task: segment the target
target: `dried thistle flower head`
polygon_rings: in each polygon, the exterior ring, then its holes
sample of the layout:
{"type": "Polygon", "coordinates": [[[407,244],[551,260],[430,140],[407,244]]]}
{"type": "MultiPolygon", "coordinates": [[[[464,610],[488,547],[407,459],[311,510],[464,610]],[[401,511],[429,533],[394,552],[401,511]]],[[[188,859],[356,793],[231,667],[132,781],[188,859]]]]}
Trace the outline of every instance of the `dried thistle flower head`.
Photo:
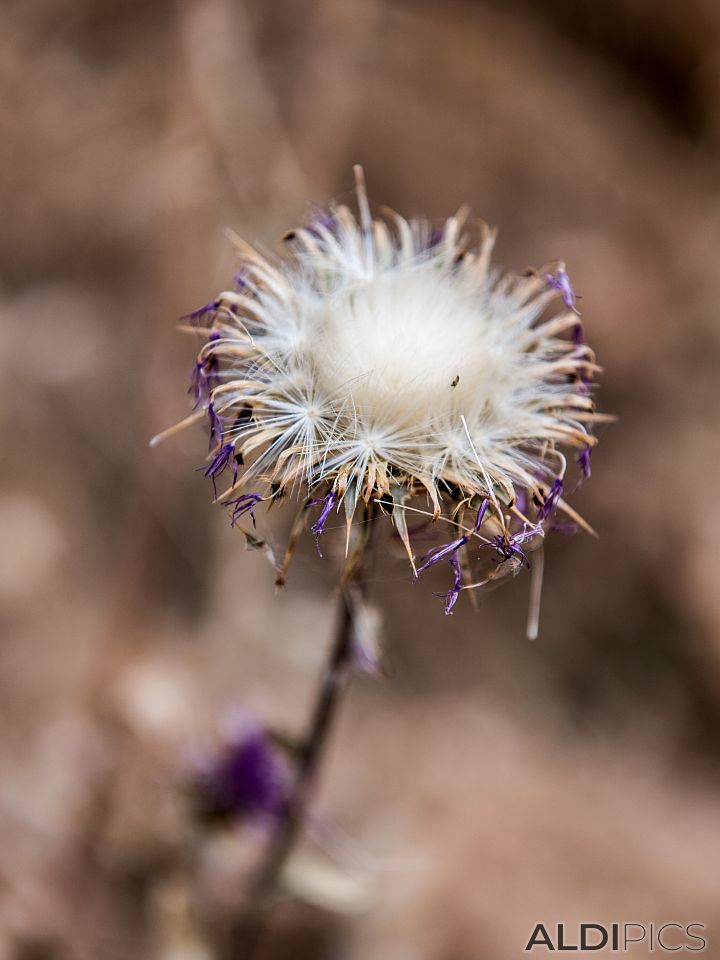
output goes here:
{"type": "Polygon", "coordinates": [[[575,294],[563,263],[552,273],[507,274],[490,267],[494,233],[481,224],[477,243],[466,233],[464,208],[435,230],[425,220],[407,220],[389,210],[379,220],[371,217],[361,169],[356,167],[358,217],[344,204],[317,211],[307,224],[286,234],[283,255],[265,256],[235,237],[241,264],[234,288],[185,318],[206,337],[194,369],[195,418],[208,418],[212,448],[206,472],[215,484],[222,473],[233,479],[219,500],[231,508],[232,523],[254,521],[256,506],[282,498],[301,499],[300,520],[315,506],[313,532],[318,542],[330,514],[343,511],[349,541],[355,517],[378,504],[390,515],[417,574],[442,560],[450,564],[454,583],[444,596],[449,613],[460,591],[529,565],[526,553],[540,542],[556,511],[562,511],[572,524],[585,525],[565,501],[568,452],[574,451],[582,475],[589,476],[594,411],[592,379],[598,368],[585,340],[575,294]],[[447,528],[448,537],[416,566],[407,516],[425,512],[447,528]],[[472,564],[487,556],[487,574],[473,583],[472,564]]]}

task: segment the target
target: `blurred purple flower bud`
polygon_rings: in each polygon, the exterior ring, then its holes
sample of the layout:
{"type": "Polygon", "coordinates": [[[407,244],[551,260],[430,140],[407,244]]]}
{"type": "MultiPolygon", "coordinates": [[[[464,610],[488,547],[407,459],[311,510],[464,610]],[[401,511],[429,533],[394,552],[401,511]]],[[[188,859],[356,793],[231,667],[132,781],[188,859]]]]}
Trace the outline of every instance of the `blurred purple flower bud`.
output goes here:
{"type": "Polygon", "coordinates": [[[289,781],[287,765],[266,731],[256,722],[237,732],[214,754],[202,758],[194,786],[194,791],[198,812],[203,816],[213,818],[232,818],[276,821],[286,807],[289,794],[289,781]]]}

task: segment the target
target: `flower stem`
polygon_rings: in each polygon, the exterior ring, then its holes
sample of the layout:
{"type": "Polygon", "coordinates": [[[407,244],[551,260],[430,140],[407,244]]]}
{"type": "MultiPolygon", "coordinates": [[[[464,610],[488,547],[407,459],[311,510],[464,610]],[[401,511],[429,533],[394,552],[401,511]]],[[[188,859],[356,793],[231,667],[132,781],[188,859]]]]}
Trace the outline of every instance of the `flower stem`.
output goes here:
{"type": "Polygon", "coordinates": [[[228,958],[248,960],[255,956],[264,937],[284,867],[300,836],[309,802],[314,789],[319,766],[338,707],[352,668],[354,605],[350,587],[342,586],[340,592],[339,614],[335,638],[326,662],[307,737],[300,750],[295,784],[284,814],[274,833],[251,890],[249,909],[230,940],[228,958]]]}

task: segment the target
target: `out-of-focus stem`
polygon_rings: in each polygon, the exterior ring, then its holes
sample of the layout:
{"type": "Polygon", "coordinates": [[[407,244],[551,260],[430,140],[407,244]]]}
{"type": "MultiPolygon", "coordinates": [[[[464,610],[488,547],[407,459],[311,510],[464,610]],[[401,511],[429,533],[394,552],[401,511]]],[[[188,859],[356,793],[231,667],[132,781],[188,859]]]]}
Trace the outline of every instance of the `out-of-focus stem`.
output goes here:
{"type": "Polygon", "coordinates": [[[280,886],[283,869],[299,838],[307,809],[315,784],[317,772],[340,701],[352,668],[354,615],[351,586],[341,587],[338,620],[335,638],[325,665],[307,737],[300,751],[296,779],[285,813],[277,827],[255,880],[246,914],[228,939],[227,952],[221,953],[222,960],[250,960],[255,957],[264,937],[276,895],[280,886]]]}

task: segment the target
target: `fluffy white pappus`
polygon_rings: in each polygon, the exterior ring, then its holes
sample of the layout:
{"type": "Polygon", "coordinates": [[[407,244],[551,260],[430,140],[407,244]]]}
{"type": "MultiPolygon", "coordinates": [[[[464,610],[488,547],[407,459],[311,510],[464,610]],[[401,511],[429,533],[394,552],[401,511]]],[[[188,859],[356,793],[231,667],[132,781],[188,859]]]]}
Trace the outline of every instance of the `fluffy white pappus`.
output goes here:
{"type": "MultiPolygon", "coordinates": [[[[355,512],[380,503],[392,517],[414,564],[405,518],[410,500],[425,497],[429,515],[450,519],[455,537],[477,538],[495,551],[493,576],[524,565],[525,552],[541,535],[556,508],[582,524],[563,498],[568,449],[578,451],[582,472],[587,475],[595,420],[592,379],[599,368],[585,340],[571,285],[561,263],[556,275],[537,272],[513,275],[490,267],[494,233],[481,223],[473,242],[464,208],[434,231],[426,220],[406,220],[390,210],[371,218],[361,168],[356,168],[358,217],[342,204],[315,213],[307,224],[286,234],[282,254],[266,256],[235,237],[241,264],[236,286],[190,316],[193,327],[207,336],[195,367],[196,416],[209,415],[214,448],[207,472],[214,481],[223,470],[234,465],[233,484],[220,498],[233,507],[233,520],[250,515],[256,502],[284,495],[323,500],[323,514],[312,530],[319,536],[329,510],[344,506],[349,531],[355,512]],[[261,492],[236,496],[252,482],[261,492]]],[[[442,555],[457,572],[457,551],[442,555]]]]}

